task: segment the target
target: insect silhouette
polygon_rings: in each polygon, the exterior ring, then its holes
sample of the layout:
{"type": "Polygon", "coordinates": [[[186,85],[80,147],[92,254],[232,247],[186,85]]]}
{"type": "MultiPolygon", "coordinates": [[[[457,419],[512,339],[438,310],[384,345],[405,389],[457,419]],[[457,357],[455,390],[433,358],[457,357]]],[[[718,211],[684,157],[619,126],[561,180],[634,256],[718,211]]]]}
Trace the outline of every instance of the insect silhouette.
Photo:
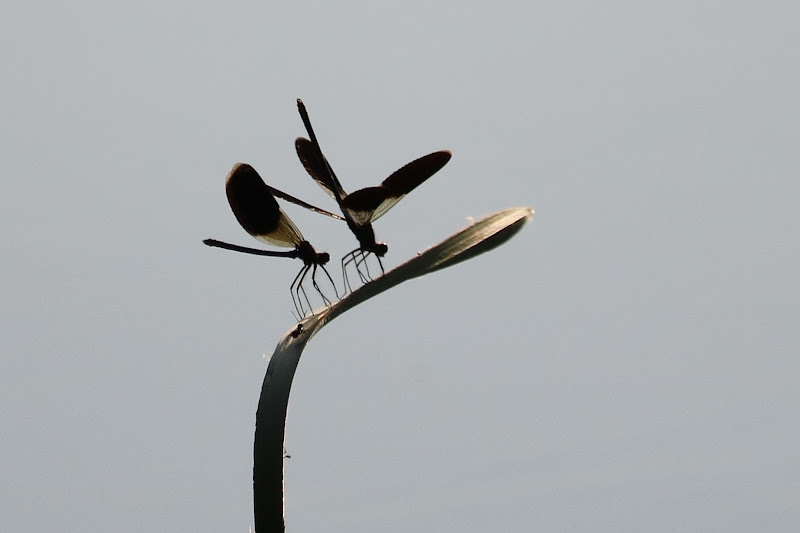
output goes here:
{"type": "Polygon", "coordinates": [[[299,98],[297,102],[298,110],[310,139],[300,138],[296,139],[295,146],[299,159],[308,173],[338,204],[348,226],[359,242],[359,247],[349,253],[342,258],[343,279],[346,287],[350,287],[345,268],[353,263],[363,283],[370,278],[365,258],[370,254],[375,254],[383,274],[384,270],[381,259],[388,251],[387,244],[376,240],[372,223],[382,216],[406,195],[442,168],[451,159],[451,151],[437,151],[414,160],[393,173],[379,185],[358,190],[349,194],[345,192],[332,168],[323,154],[311,124],[305,105],[299,98]],[[360,269],[361,264],[365,265],[366,275],[360,269]]]}
{"type": "Polygon", "coordinates": [[[231,208],[238,222],[254,238],[264,243],[294,249],[289,251],[277,251],[256,249],[227,243],[213,239],[207,239],[203,241],[206,245],[249,254],[276,257],[298,258],[303,261],[303,266],[290,286],[290,292],[296,310],[301,318],[306,315],[303,299],[311,312],[312,307],[303,283],[308,272],[312,271],[312,284],[327,305],[332,304],[317,284],[316,277],[317,267],[321,268],[330,281],[338,298],[338,292],[332,279],[324,265],[329,262],[330,256],[325,252],[318,252],[302,235],[295,225],[280,207],[275,198],[277,196],[312,210],[336,218],[342,217],[315,207],[267,185],[253,167],[244,163],[236,163],[226,178],[226,194],[231,208]]]}

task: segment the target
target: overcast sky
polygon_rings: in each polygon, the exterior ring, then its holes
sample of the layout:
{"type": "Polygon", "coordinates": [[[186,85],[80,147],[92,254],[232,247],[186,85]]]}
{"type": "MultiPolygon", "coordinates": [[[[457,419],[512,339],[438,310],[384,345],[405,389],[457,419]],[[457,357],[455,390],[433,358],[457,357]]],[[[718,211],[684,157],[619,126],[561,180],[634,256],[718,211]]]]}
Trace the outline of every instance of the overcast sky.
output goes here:
{"type": "MultiPolygon", "coordinates": [[[[224,177],[236,161],[250,162],[271,185],[333,211],[337,206],[306,174],[294,153],[293,140],[304,133],[294,101],[304,99],[326,154],[348,191],[376,184],[405,163],[434,150],[450,149],[454,159],[376,224],[377,237],[390,243],[385,265],[395,266],[479,217],[509,206],[533,206],[535,219],[507,244],[485,256],[393,289],[344,315],[309,343],[294,381],[287,424],[286,515],[288,532],[528,531],[631,532],[800,530],[800,349],[799,153],[800,125],[800,7],[794,2],[507,2],[301,3],[91,2],[5,2],[0,10],[0,152],[2,259],[0,263],[0,530],[35,532],[248,531],[252,518],[252,448],[256,405],[269,353],[294,322],[288,288],[300,262],[242,255],[202,246],[205,237],[258,247],[236,222],[224,195],[224,177]]],[[[293,206],[284,209],[315,247],[331,252],[333,265],[356,244],[345,225],[293,206]]]]}

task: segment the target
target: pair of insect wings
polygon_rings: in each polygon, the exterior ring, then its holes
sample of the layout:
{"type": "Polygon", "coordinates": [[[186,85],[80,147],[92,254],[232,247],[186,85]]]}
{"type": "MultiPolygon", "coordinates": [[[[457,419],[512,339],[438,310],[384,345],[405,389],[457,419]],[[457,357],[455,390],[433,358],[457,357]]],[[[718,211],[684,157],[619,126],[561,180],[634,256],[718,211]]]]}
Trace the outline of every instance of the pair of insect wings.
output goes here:
{"type": "MultiPolygon", "coordinates": [[[[435,173],[449,161],[451,154],[446,151],[434,152],[409,163],[393,173],[379,185],[358,190],[350,194],[346,194],[325,158],[308,139],[298,138],[295,143],[297,153],[305,169],[322,188],[338,202],[344,215],[359,227],[370,224],[382,216],[407,194],[435,173]]],[[[238,163],[226,178],[226,192],[236,218],[247,232],[262,242],[278,246],[294,248],[304,239],[300,231],[278,205],[275,196],[319,213],[342,220],[342,217],[311,205],[267,185],[250,165],[238,163]]]]}

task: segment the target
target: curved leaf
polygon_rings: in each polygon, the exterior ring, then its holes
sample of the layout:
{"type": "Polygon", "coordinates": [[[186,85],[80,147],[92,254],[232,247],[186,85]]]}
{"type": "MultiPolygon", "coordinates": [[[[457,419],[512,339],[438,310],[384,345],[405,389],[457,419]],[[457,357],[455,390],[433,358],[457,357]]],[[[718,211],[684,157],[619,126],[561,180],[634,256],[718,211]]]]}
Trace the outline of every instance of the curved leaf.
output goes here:
{"type": "Polygon", "coordinates": [[[292,381],[303,350],[312,337],[328,323],[346,311],[402,282],[446,268],[490,250],[504,243],[517,233],[533,214],[531,207],[506,209],[478,221],[388,272],[364,285],[329,307],[320,310],[314,315],[300,322],[283,336],[271,357],[263,383],[256,418],[253,482],[256,532],[284,531],[283,506],[283,451],[286,414],[292,381]]]}

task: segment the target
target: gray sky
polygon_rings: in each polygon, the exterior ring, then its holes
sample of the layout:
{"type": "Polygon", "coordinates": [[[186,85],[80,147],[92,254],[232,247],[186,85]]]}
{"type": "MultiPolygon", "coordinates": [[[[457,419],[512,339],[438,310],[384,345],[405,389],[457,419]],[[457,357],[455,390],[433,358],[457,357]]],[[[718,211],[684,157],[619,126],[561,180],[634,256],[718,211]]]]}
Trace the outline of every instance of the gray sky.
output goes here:
{"type": "MultiPolygon", "coordinates": [[[[800,314],[798,180],[800,124],[799,7],[790,2],[567,3],[409,2],[398,5],[308,2],[278,8],[265,1],[212,6],[194,3],[5,3],[0,14],[2,196],[0,415],[0,528],[4,531],[246,531],[252,523],[252,447],[256,404],[268,354],[293,322],[288,287],[300,263],[239,255],[202,246],[206,236],[258,247],[231,215],[222,187],[226,173],[237,160],[251,163],[270,184],[331,210],[336,207],[305,173],[294,154],[293,138],[304,134],[294,100],[304,98],[326,154],[348,190],[375,184],[401,165],[434,149],[452,149],[453,161],[376,224],[377,237],[390,243],[386,264],[394,266],[478,217],[512,205],[534,206],[535,220],[507,245],[485,256],[392,290],[343,316],[311,342],[296,374],[287,427],[286,509],[287,531],[589,531],[593,532],[796,531],[800,526],[798,318],[800,314]]],[[[314,245],[340,258],[356,243],[344,225],[291,206],[285,210],[314,245]]]]}

